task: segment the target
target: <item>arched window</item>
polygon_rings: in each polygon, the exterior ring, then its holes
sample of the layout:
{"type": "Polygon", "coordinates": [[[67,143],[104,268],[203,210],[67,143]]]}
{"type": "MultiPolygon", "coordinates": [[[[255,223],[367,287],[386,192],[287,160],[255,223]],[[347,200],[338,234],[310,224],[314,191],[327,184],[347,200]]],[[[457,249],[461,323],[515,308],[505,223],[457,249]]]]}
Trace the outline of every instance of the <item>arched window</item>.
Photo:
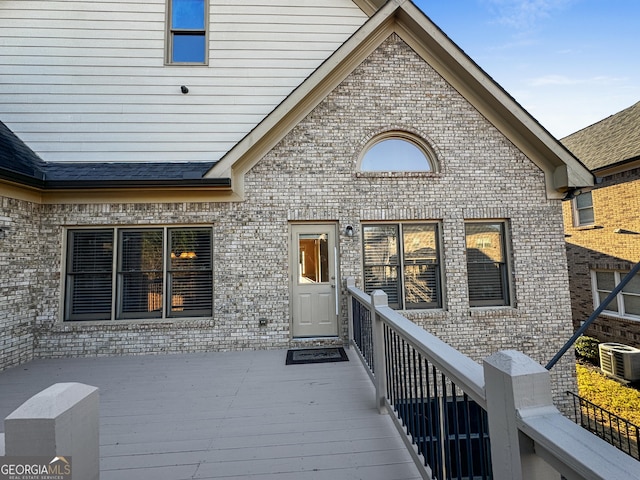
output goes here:
{"type": "Polygon", "coordinates": [[[436,170],[433,155],[426,144],[413,137],[395,132],[375,138],[364,151],[359,163],[359,171],[380,172],[430,172],[436,170]]]}

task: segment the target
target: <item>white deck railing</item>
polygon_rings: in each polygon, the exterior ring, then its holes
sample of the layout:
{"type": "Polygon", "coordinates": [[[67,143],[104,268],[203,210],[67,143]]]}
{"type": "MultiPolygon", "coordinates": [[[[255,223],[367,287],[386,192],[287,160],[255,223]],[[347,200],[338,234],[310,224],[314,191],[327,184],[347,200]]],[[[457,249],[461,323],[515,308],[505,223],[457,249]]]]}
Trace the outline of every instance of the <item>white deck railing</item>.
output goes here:
{"type": "Polygon", "coordinates": [[[347,282],[351,342],[368,370],[375,386],[377,408],[383,413],[390,412],[424,477],[428,479],[468,478],[506,480],[531,479],[590,479],[625,480],[640,479],[640,463],[595,436],[562,415],[552,403],[550,373],[534,360],[517,351],[501,351],[489,357],[480,365],[388,307],[385,293],[377,290],[370,296],[355,287],[355,281],[350,278],[347,282]]]}

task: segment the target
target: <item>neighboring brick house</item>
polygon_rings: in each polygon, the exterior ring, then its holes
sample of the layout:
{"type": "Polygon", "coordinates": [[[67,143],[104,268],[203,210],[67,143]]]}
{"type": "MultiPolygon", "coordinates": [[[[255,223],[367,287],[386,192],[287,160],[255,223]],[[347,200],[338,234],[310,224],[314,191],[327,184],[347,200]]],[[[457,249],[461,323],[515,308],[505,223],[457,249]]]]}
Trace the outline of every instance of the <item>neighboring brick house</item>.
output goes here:
{"type": "MultiPolygon", "coordinates": [[[[579,328],[630,269],[640,261],[640,102],[595,124],[566,137],[562,141],[595,175],[597,182],[593,189],[584,189],[569,202],[564,202],[564,215],[574,327],[579,328]]],[[[604,342],[614,342],[640,347],[640,278],[631,281],[588,329],[586,333],[604,342]]]]}
{"type": "MultiPolygon", "coordinates": [[[[13,65],[2,81],[4,85],[21,75],[16,92],[3,93],[0,116],[24,144],[6,128],[0,173],[1,237],[0,369],[36,358],[290,347],[294,345],[344,342],[347,338],[345,279],[353,275],[364,290],[385,289],[394,308],[478,361],[499,349],[518,349],[543,362],[550,360],[572,333],[561,199],[570,189],[594,184],[590,172],[510,97],[409,1],[373,2],[335,0],[324,6],[305,0],[286,7],[300,15],[287,16],[291,38],[272,27],[269,13],[281,15],[283,8],[269,2],[253,7],[210,1],[211,28],[200,33],[208,48],[181,62],[172,62],[182,31],[168,27],[165,50],[164,0],[129,5],[126,13],[102,12],[99,28],[119,28],[123,16],[148,33],[131,35],[130,42],[113,41],[122,31],[72,31],[69,27],[90,28],[85,15],[39,13],[47,1],[2,1],[17,29],[32,23],[44,29],[37,35],[4,39],[0,62],[13,65]],[[66,58],[28,57],[42,35],[58,35],[48,53],[66,58]],[[82,34],[90,36],[96,58],[79,55],[82,34]],[[323,52],[331,33],[342,40],[330,51],[323,52]]],[[[572,358],[565,358],[553,371],[558,393],[572,385],[572,358]]],[[[75,4],[54,2],[48,9],[75,4]]]]}

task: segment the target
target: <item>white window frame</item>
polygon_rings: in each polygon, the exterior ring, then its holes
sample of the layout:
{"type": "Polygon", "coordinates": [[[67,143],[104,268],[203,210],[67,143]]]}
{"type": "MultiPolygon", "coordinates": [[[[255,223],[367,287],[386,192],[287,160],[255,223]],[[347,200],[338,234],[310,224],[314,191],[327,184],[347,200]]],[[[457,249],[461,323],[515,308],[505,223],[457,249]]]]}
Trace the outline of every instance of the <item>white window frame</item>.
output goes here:
{"type": "MultiPolygon", "coordinates": [[[[363,250],[366,246],[364,235],[364,230],[368,227],[392,226],[396,228],[398,256],[397,264],[398,300],[397,304],[390,302],[389,306],[397,310],[427,310],[442,309],[445,296],[444,289],[444,283],[442,259],[442,233],[441,222],[437,221],[428,221],[383,222],[367,222],[362,224],[363,246],[363,250]],[[437,260],[435,264],[436,272],[435,278],[437,290],[437,296],[436,300],[432,305],[424,306],[407,307],[407,294],[405,286],[405,273],[407,265],[407,261],[404,250],[404,227],[417,226],[421,226],[422,224],[435,227],[436,255],[437,260]]],[[[366,292],[367,288],[365,270],[368,265],[364,262],[366,257],[363,251],[362,262],[363,262],[363,276],[366,292]]]]}
{"type": "Polygon", "coordinates": [[[434,151],[426,141],[414,134],[404,131],[394,130],[385,132],[376,136],[367,143],[360,154],[357,163],[357,171],[370,174],[399,173],[435,173],[439,171],[439,166],[434,151]],[[370,151],[373,147],[390,140],[398,140],[408,143],[417,149],[417,151],[423,155],[425,164],[429,168],[421,169],[407,170],[397,169],[391,166],[387,169],[375,169],[363,168],[363,162],[364,164],[370,151]]]}
{"type": "MultiPolygon", "coordinates": [[[[591,276],[592,294],[594,309],[598,308],[600,305],[600,293],[607,294],[603,296],[606,298],[611,291],[604,289],[598,287],[597,278],[597,273],[608,273],[614,275],[614,289],[629,272],[624,271],[597,269],[595,270],[591,270],[591,276]]],[[[640,321],[640,315],[631,314],[626,312],[625,305],[625,295],[629,296],[640,297],[640,294],[636,294],[631,292],[620,291],[615,298],[618,307],[618,311],[608,310],[606,309],[601,312],[609,316],[636,321],[640,321]]]]}
{"type": "Polygon", "coordinates": [[[595,212],[594,208],[592,192],[588,191],[579,194],[574,198],[572,199],[573,221],[575,227],[582,227],[591,226],[595,224],[595,212]],[[589,222],[582,222],[580,217],[581,212],[590,210],[592,214],[593,220],[589,222]],[[586,198],[587,196],[591,199],[589,206],[582,207],[578,207],[578,198],[586,198]]]}
{"type": "MultiPolygon", "coordinates": [[[[170,319],[203,318],[211,318],[213,314],[213,272],[214,268],[213,251],[213,229],[211,225],[146,225],[144,226],[105,226],[69,227],[65,229],[63,282],[61,317],[62,322],[97,321],[115,321],[120,322],[145,320],[154,321],[170,319]],[[154,231],[162,231],[161,262],[162,266],[161,277],[161,315],[152,316],[142,313],[138,316],[123,313],[124,297],[122,292],[123,282],[121,263],[123,252],[121,234],[129,232],[154,231]],[[77,232],[111,232],[111,246],[112,254],[110,271],[104,274],[110,276],[110,307],[108,318],[91,312],[76,314],[70,313],[72,291],[71,278],[79,273],[71,270],[73,241],[72,237],[77,232]],[[181,271],[192,272],[202,272],[211,276],[211,298],[209,303],[204,309],[205,313],[194,312],[178,313],[179,309],[174,310],[173,301],[169,297],[173,292],[171,284],[181,271]],[[209,265],[204,269],[196,267],[189,269],[176,270],[172,264],[171,259],[176,257],[174,253],[170,251],[169,240],[171,231],[191,231],[208,232],[209,265]]],[[[194,258],[188,256],[190,252],[186,252],[185,258],[194,258]]]]}

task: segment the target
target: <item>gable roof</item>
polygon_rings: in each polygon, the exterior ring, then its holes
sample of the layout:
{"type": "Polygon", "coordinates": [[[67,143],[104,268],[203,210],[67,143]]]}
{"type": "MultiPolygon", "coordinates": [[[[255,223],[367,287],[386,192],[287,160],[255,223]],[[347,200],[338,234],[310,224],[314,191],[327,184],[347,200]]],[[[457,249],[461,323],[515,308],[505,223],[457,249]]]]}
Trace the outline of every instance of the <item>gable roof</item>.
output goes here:
{"type": "Polygon", "coordinates": [[[218,201],[238,200],[244,198],[244,174],[259,160],[391,34],[396,33],[471,104],[544,172],[548,198],[561,198],[568,189],[593,185],[593,177],[588,170],[459,48],[409,0],[390,0],[380,8],[381,0],[355,0],[359,7],[372,9],[372,16],[310,76],[217,163],[155,163],[133,164],[101,163],[46,164],[4,126],[0,144],[6,143],[0,170],[0,178],[16,183],[47,190],[78,190],[91,191],[128,188],[169,188],[180,189],[215,188],[220,194],[218,201]]]}
{"type": "Polygon", "coordinates": [[[592,171],[640,160],[640,101],[634,105],[566,137],[560,141],[570,150],[592,171]]]}
{"type": "Polygon", "coordinates": [[[545,129],[454,43],[421,11],[410,0],[389,0],[345,43],[250,133],[237,143],[206,175],[231,177],[235,196],[239,199],[244,196],[243,175],[255,164],[374,50],[394,32],[398,35],[501,132],[545,173],[547,196],[558,200],[570,189],[594,185],[594,177],[579,160],[545,129]]]}

